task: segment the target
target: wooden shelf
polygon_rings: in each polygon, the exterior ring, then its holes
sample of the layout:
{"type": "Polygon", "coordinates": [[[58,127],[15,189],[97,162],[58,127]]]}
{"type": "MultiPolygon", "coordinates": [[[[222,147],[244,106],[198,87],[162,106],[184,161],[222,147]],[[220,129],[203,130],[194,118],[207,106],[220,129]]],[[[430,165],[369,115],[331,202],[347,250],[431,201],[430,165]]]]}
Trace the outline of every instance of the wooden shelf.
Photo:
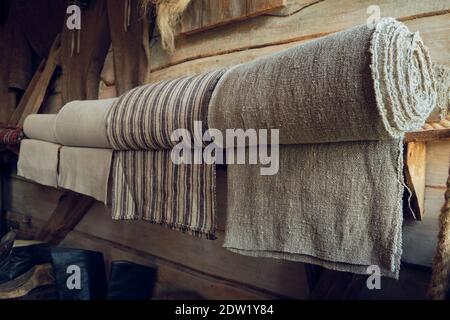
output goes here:
{"type": "Polygon", "coordinates": [[[405,135],[405,139],[404,139],[406,143],[413,142],[429,141],[433,140],[446,139],[450,138],[450,128],[446,128],[444,129],[423,130],[419,131],[411,132],[407,132],[405,135]]]}

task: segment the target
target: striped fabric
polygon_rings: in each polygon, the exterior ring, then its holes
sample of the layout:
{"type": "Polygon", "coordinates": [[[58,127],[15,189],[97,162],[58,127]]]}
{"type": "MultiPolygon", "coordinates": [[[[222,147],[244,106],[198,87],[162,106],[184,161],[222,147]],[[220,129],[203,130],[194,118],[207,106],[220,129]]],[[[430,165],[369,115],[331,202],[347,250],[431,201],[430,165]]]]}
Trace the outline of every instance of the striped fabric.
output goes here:
{"type": "Polygon", "coordinates": [[[195,76],[188,76],[181,78],[138,87],[121,96],[110,111],[107,121],[107,131],[109,142],[115,150],[145,150],[152,149],[156,150],[172,148],[177,143],[170,140],[170,135],[175,129],[182,128],[188,129],[192,134],[194,127],[194,121],[203,121],[203,130],[206,129],[207,122],[208,104],[213,90],[218,80],[225,70],[218,70],[195,76]]]}
{"type": "Polygon", "coordinates": [[[139,218],[199,237],[214,239],[215,227],[215,199],[214,195],[215,181],[215,165],[175,165],[170,159],[170,150],[143,150],[141,151],[116,151],[113,166],[113,219],[122,220],[139,218]]]}
{"type": "Polygon", "coordinates": [[[214,240],[215,226],[215,166],[203,164],[191,165],[187,164],[175,165],[170,158],[171,148],[177,144],[171,141],[170,136],[174,129],[184,128],[193,133],[195,121],[202,121],[204,131],[207,124],[208,105],[213,89],[224,71],[220,70],[195,76],[191,76],[136,88],[121,96],[111,109],[107,117],[107,133],[109,142],[115,150],[113,162],[112,218],[122,220],[139,218],[200,237],[214,240]]]}

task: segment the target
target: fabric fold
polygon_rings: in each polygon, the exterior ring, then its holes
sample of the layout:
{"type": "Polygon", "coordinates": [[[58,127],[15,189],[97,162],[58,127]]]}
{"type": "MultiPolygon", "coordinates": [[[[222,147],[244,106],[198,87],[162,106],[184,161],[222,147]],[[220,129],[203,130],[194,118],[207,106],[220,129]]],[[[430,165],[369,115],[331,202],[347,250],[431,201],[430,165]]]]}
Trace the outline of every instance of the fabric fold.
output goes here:
{"type": "Polygon", "coordinates": [[[105,203],[110,203],[110,198],[108,193],[109,187],[109,180],[112,162],[113,151],[109,149],[70,147],[62,146],[60,153],[58,183],[59,187],[71,190],[94,198],[105,203]]]}
{"type": "Polygon", "coordinates": [[[43,185],[54,187],[58,186],[57,180],[58,170],[58,161],[60,145],[48,142],[30,139],[26,139],[21,141],[20,152],[17,167],[17,174],[25,178],[36,182],[43,185]]]}

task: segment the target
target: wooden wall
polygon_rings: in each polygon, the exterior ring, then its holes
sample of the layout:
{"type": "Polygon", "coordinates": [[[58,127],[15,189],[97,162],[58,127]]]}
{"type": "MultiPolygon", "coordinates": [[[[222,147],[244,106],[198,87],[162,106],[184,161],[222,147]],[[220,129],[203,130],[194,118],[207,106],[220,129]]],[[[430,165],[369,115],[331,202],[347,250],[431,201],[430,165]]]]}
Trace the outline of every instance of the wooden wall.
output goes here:
{"type": "MultiPolygon", "coordinates": [[[[225,171],[221,170],[218,175],[219,184],[218,193],[219,221],[219,238],[215,241],[202,240],[140,221],[120,222],[110,220],[110,209],[99,202],[94,206],[72,233],[64,240],[63,245],[103,251],[108,260],[125,259],[145,264],[155,264],[159,267],[158,294],[179,288],[196,292],[207,298],[308,298],[308,289],[304,267],[301,263],[297,263],[272,259],[257,259],[232,253],[222,248],[226,193],[224,187],[225,171]]],[[[151,53],[151,72],[149,76],[152,82],[234,65],[366,22],[368,16],[367,9],[374,2],[363,0],[327,0],[323,1],[289,0],[285,9],[189,35],[181,35],[176,42],[176,51],[170,56],[162,50],[158,39],[152,40],[151,53]]],[[[444,184],[450,156],[450,141],[436,141],[428,143],[427,166],[427,181],[425,205],[425,218],[423,222],[405,222],[404,258],[407,262],[430,266],[436,240],[439,209],[443,202],[444,184]]],[[[392,16],[406,23],[413,31],[420,31],[434,61],[450,64],[450,0],[423,1],[419,0],[379,0],[376,4],[380,6],[382,16],[392,16]]],[[[6,187],[8,218],[12,226],[20,228],[22,237],[32,237],[34,233],[50,215],[62,193],[24,180],[13,174],[6,187]]],[[[100,86],[100,98],[115,96],[114,79],[111,52],[105,65],[100,86]]],[[[60,108],[60,95],[56,84],[53,96],[48,97],[44,110],[49,113],[60,108]]]]}

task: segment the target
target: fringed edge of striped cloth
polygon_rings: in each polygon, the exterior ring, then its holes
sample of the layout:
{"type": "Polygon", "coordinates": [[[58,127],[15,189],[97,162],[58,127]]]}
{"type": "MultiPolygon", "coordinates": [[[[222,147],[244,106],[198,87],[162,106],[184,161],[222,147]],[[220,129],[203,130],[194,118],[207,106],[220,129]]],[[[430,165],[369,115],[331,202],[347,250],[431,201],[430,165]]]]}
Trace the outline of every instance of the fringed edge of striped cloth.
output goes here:
{"type": "Polygon", "coordinates": [[[200,164],[192,165],[174,165],[170,158],[170,150],[148,150],[146,151],[115,151],[113,163],[113,194],[112,217],[116,220],[130,220],[142,218],[143,220],[198,237],[215,240],[215,211],[216,207],[215,194],[215,165],[200,164]]]}

